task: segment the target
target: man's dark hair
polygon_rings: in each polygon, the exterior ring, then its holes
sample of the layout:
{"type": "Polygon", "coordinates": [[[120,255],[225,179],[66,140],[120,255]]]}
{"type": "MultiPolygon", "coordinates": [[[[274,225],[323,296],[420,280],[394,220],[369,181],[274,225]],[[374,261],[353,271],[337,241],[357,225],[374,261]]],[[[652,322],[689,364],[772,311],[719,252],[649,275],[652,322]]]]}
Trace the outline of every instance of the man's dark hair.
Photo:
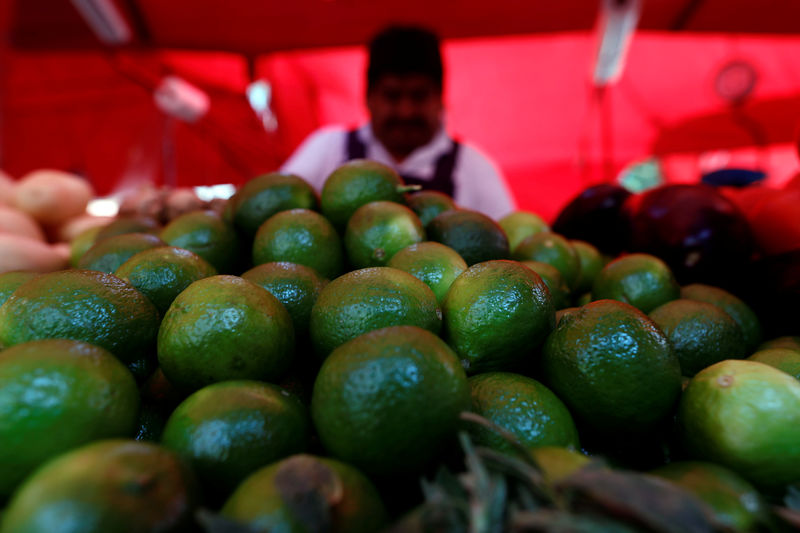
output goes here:
{"type": "Polygon", "coordinates": [[[372,88],[379,79],[385,75],[397,75],[420,74],[431,78],[441,91],[443,80],[443,66],[439,40],[436,34],[423,28],[406,26],[392,26],[378,33],[369,44],[369,63],[367,71],[367,82],[368,90],[372,88]]]}

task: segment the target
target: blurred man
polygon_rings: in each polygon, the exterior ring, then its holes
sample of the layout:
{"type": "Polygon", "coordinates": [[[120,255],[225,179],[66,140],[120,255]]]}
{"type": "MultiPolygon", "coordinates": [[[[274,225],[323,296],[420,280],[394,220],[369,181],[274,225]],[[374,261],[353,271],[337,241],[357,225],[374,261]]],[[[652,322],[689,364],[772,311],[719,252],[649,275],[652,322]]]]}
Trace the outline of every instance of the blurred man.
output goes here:
{"type": "Polygon", "coordinates": [[[410,27],[391,27],[377,35],[369,45],[366,104],[370,115],[369,123],[350,131],[339,128],[325,127],[311,134],[282,167],[282,171],[302,176],[320,191],[329,173],[346,161],[359,158],[371,159],[392,167],[410,184],[419,184],[426,190],[440,191],[453,197],[458,206],[476,210],[496,219],[514,210],[514,203],[507,186],[494,163],[473,147],[449,136],[443,124],[443,67],[438,38],[429,31],[410,27]]]}

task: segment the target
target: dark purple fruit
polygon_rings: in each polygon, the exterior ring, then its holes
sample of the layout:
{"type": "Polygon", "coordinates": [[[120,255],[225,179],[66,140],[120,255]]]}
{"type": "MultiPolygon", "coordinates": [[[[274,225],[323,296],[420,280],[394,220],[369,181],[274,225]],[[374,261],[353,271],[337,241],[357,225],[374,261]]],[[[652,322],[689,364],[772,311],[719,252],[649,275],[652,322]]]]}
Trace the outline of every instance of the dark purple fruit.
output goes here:
{"type": "Polygon", "coordinates": [[[705,185],[675,184],[652,189],[629,199],[626,209],[630,217],[630,251],[648,253],[658,256],[668,264],[681,284],[699,282],[720,286],[731,287],[748,266],[753,249],[753,239],[749,223],[736,205],[713,188],[705,185]]]}
{"type": "Polygon", "coordinates": [[[629,191],[619,186],[610,184],[602,184],[587,188],[567,204],[560,212],[552,226],[552,231],[570,239],[582,240],[592,244],[605,254],[613,256],[617,255],[625,249],[627,243],[628,227],[628,221],[622,210],[624,202],[632,195],[629,191]]]}

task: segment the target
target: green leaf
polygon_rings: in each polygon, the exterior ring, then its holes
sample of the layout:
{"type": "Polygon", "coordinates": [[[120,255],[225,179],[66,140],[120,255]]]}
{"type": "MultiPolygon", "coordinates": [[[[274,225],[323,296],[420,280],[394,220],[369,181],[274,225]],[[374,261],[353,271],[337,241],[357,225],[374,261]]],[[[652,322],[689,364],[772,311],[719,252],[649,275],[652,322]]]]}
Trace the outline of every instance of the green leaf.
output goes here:
{"type": "Polygon", "coordinates": [[[644,527],[651,531],[659,533],[710,533],[721,529],[706,506],[697,498],[678,486],[656,477],[637,473],[606,470],[582,469],[561,482],[559,487],[569,499],[573,511],[588,510],[623,520],[627,523],[644,527]]]}
{"type": "Polygon", "coordinates": [[[429,482],[423,479],[422,482],[423,493],[427,500],[429,495],[433,496],[433,494],[437,491],[447,495],[452,498],[466,500],[467,494],[458,477],[444,467],[438,470],[433,482],[429,482]]]}
{"type": "Polygon", "coordinates": [[[508,490],[505,478],[501,474],[490,472],[484,463],[483,458],[474,447],[469,437],[464,431],[459,434],[459,439],[464,450],[468,471],[459,477],[469,496],[469,531],[475,533],[502,533],[505,519],[506,502],[508,490]]]}
{"type": "Polygon", "coordinates": [[[492,491],[488,496],[485,515],[488,521],[484,530],[488,533],[503,533],[507,505],[508,489],[506,481],[503,476],[496,475],[492,476],[493,482],[492,491]]]}
{"type": "Polygon", "coordinates": [[[479,425],[488,430],[497,434],[509,443],[519,455],[538,468],[527,448],[521,444],[517,436],[501,426],[490,420],[476,413],[465,411],[460,413],[461,420],[474,424],[479,425]]]}
{"type": "MultiPolygon", "coordinates": [[[[464,432],[460,432],[458,437],[465,454],[465,461],[467,468],[468,475],[467,486],[468,490],[472,488],[472,492],[476,491],[485,491],[489,481],[489,474],[482,461],[476,452],[469,436],[464,432]]],[[[466,476],[462,476],[463,481],[466,476]]]]}
{"type": "Polygon", "coordinates": [[[525,486],[537,499],[543,503],[552,503],[556,502],[556,496],[554,492],[544,479],[540,471],[529,463],[516,457],[512,456],[486,448],[479,448],[475,451],[481,458],[488,468],[514,478],[525,486]]]}
{"type": "Polygon", "coordinates": [[[542,506],[540,502],[533,492],[525,486],[521,484],[515,487],[515,496],[516,494],[515,502],[519,507],[520,510],[529,511],[533,511],[541,508],[542,506]]]}
{"type": "Polygon", "coordinates": [[[441,485],[436,482],[430,483],[423,480],[422,484],[426,502],[418,508],[418,513],[425,523],[431,522],[430,526],[434,529],[438,530],[445,525],[456,528],[466,524],[469,511],[468,497],[465,491],[449,493],[447,487],[441,485]]]}
{"type": "Polygon", "coordinates": [[[800,511],[794,509],[779,507],[773,507],[774,514],[786,525],[788,530],[800,531],[800,511]]]}
{"type": "Polygon", "coordinates": [[[342,500],[344,490],[340,479],[334,471],[312,456],[306,455],[297,455],[284,460],[276,473],[274,484],[282,499],[291,512],[294,518],[308,530],[320,533],[330,531],[332,526],[331,508],[342,500]]]}
{"type": "Polygon", "coordinates": [[[790,485],[787,489],[786,494],[784,498],[784,503],[788,509],[798,511],[800,511],[800,485],[790,485]]]}

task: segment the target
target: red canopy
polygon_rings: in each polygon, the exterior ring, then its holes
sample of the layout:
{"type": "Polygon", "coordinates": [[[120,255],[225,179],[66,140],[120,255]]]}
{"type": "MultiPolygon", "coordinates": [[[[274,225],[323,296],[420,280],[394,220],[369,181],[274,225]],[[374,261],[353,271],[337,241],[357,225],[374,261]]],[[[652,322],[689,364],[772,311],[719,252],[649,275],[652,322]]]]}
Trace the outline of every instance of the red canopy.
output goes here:
{"type": "Polygon", "coordinates": [[[655,154],[670,181],[696,181],[701,171],[728,164],[757,166],[768,171],[770,183],[782,183],[799,169],[793,146],[800,109],[800,38],[789,34],[800,16],[800,4],[790,1],[698,0],[646,2],[621,81],[600,92],[589,83],[595,52],[596,3],[577,0],[560,2],[466,1],[455,11],[450,2],[411,0],[388,11],[383,3],[368,0],[273,2],[242,0],[236,2],[129,0],[116,3],[133,31],[131,45],[104,49],[70,2],[16,1],[5,18],[10,36],[0,58],[6,67],[0,77],[0,166],[15,176],[40,167],[64,168],[87,175],[104,195],[129,182],[147,180],[172,184],[238,183],[259,172],[275,169],[310,130],[327,123],[355,124],[363,119],[363,52],[356,46],[388,20],[426,23],[447,37],[445,50],[448,72],[446,92],[448,128],[497,159],[522,207],[551,217],[572,194],[589,183],[611,179],[629,163],[655,154]],[[210,113],[194,124],[167,117],[154,106],[153,91],[164,75],[174,72],[210,94],[210,113]],[[269,81],[277,130],[267,131],[246,100],[245,87],[258,77],[269,81]],[[754,88],[747,99],[733,106],[721,95],[724,66],[747,64],[754,88]]]}
{"type": "MultiPolygon", "coordinates": [[[[53,50],[98,48],[99,42],[72,5],[84,2],[94,6],[109,3],[123,15],[133,32],[130,46],[161,49],[172,48],[237,52],[251,57],[279,50],[363,44],[378,28],[393,22],[419,23],[433,28],[445,38],[453,38],[581,31],[590,31],[595,26],[599,2],[595,0],[524,1],[516,0],[461,0],[456,3],[439,0],[406,0],[402,3],[379,0],[297,0],[280,2],[272,0],[232,0],[226,3],[215,0],[101,0],[61,2],[49,0],[11,0],[9,12],[12,18],[11,41],[14,48],[53,50]]],[[[645,0],[638,28],[647,31],[684,31],[691,32],[796,34],[800,5],[792,0],[645,0]]]]}

